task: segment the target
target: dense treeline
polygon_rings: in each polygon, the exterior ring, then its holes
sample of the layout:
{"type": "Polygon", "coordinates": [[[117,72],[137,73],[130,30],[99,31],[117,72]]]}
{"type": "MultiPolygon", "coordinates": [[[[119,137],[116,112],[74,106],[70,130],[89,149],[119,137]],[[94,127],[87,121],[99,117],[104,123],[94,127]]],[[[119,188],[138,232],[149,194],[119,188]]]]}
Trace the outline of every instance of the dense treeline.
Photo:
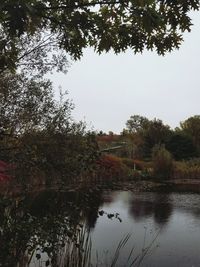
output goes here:
{"type": "Polygon", "coordinates": [[[161,119],[156,119],[150,120],[145,117],[137,115],[133,115],[126,123],[126,127],[119,136],[111,132],[108,134],[101,133],[103,132],[98,133],[98,137],[99,143],[102,149],[108,146],[122,145],[120,149],[115,153],[122,157],[126,157],[134,159],[142,159],[147,160],[151,159],[152,153],[155,146],[160,146],[164,145],[167,150],[171,153],[174,159],[179,160],[184,160],[189,159],[200,156],[200,115],[196,115],[185,120],[186,121],[181,122],[179,127],[172,129],[167,125],[164,124],[161,119]]]}
{"type": "Polygon", "coordinates": [[[126,124],[126,129],[124,129],[123,134],[127,138],[132,137],[132,142],[136,145],[135,152],[137,156],[137,150],[141,151],[141,155],[143,158],[147,158],[151,155],[153,147],[157,145],[165,145],[166,149],[172,154],[174,158],[178,160],[191,158],[196,157],[200,155],[200,115],[193,116],[184,121],[180,123],[180,127],[176,128],[175,130],[171,129],[168,125],[166,125],[159,119],[150,120],[146,118],[141,116],[136,115],[130,117],[126,124]],[[135,139],[140,139],[140,143],[138,144],[138,140],[135,139]]]}
{"type": "Polygon", "coordinates": [[[166,125],[159,119],[148,120],[148,118],[138,115],[133,115],[126,123],[126,127],[119,136],[111,132],[109,134],[99,133],[97,139],[101,150],[107,154],[103,159],[105,161],[104,166],[104,172],[108,173],[108,165],[114,170],[110,176],[111,177],[115,176],[119,178],[125,176],[129,177],[142,176],[164,178],[200,178],[200,115],[193,116],[180,123],[180,126],[175,129],[171,129],[168,125],[166,125]],[[139,170],[139,173],[135,172],[139,170]]]}

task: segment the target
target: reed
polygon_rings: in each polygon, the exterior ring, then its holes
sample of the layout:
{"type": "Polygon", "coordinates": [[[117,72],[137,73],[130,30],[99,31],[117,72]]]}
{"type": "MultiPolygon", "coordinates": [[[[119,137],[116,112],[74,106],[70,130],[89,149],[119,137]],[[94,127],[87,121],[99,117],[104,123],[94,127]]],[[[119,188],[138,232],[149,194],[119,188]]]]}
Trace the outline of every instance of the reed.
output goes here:
{"type": "MultiPolygon", "coordinates": [[[[57,261],[55,265],[52,265],[52,267],[115,267],[119,266],[120,258],[123,252],[123,249],[127,249],[128,243],[130,240],[131,234],[129,233],[124,236],[119,242],[117,246],[113,256],[110,261],[111,262],[106,262],[106,259],[99,258],[98,252],[96,252],[96,259],[92,261],[92,243],[89,231],[84,227],[77,236],[77,243],[72,242],[67,242],[57,256],[57,261]]],[[[131,248],[126,261],[124,267],[139,267],[150,253],[157,238],[159,234],[158,232],[148,245],[144,243],[140,253],[137,255],[135,255],[135,245],[131,248]]]]}

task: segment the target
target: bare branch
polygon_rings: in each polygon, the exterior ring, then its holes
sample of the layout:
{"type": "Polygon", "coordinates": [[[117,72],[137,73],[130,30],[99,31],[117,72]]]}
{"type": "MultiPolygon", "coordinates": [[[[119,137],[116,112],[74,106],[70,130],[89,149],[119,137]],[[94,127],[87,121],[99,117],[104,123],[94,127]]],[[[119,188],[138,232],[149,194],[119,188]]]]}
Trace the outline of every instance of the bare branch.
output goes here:
{"type": "Polygon", "coordinates": [[[48,42],[46,41],[50,40],[50,39],[53,35],[53,34],[46,39],[39,43],[37,46],[23,54],[22,56],[18,58],[18,62],[19,61],[25,57],[29,55],[35,51],[43,47],[47,46],[51,44],[56,43],[56,41],[52,41],[48,42]]]}

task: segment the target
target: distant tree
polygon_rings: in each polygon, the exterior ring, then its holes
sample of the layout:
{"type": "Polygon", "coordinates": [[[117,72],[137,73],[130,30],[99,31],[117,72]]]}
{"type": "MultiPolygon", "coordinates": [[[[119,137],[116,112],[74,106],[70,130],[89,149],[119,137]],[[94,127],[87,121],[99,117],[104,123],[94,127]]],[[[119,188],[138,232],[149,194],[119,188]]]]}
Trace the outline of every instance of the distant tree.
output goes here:
{"type": "Polygon", "coordinates": [[[97,131],[97,136],[105,136],[107,134],[105,133],[101,130],[98,132],[97,131]]]}
{"type": "MultiPolygon", "coordinates": [[[[26,57],[27,53],[23,54],[23,43],[27,43],[27,37],[31,43],[31,39],[35,40],[35,45],[28,50],[28,54],[33,56],[39,50],[41,53],[45,47],[54,52],[61,49],[75,59],[79,59],[82,55],[83,49],[89,46],[94,48],[98,53],[107,52],[112,49],[116,53],[123,51],[130,47],[135,53],[142,52],[145,48],[149,50],[156,50],[158,54],[165,54],[166,52],[179,47],[183,39],[181,34],[185,31],[189,31],[192,24],[189,14],[190,10],[199,10],[199,0],[194,0],[190,1],[186,0],[169,1],[147,0],[142,1],[136,0],[75,0],[49,0],[45,1],[37,0],[7,0],[0,3],[0,70],[2,71],[6,69],[15,70],[22,59],[26,57]]],[[[48,57],[41,55],[41,60],[48,64],[48,57]]]]}
{"type": "Polygon", "coordinates": [[[149,122],[149,120],[145,117],[138,115],[132,115],[129,120],[127,120],[125,129],[123,129],[122,135],[125,140],[126,140],[127,144],[127,150],[128,154],[127,156],[131,158],[139,158],[142,156],[142,152],[144,141],[143,134],[144,130],[147,126],[149,122]]]}
{"type": "Polygon", "coordinates": [[[166,144],[166,147],[170,152],[176,160],[189,159],[197,156],[197,150],[194,145],[193,142],[192,137],[183,133],[184,132],[177,133],[179,132],[174,132],[171,136],[166,144]]]}
{"type": "Polygon", "coordinates": [[[180,123],[181,130],[186,134],[190,136],[192,138],[194,146],[196,147],[200,156],[200,115],[196,115],[192,117],[191,117],[180,123]]]}
{"type": "Polygon", "coordinates": [[[113,136],[115,134],[111,131],[109,131],[108,134],[109,136],[113,136]]]}
{"type": "Polygon", "coordinates": [[[131,118],[127,121],[126,126],[127,128],[124,130],[123,135],[127,137],[133,144],[132,146],[135,151],[136,152],[144,157],[149,158],[151,157],[152,148],[156,145],[158,145],[165,144],[169,137],[171,133],[170,127],[168,125],[164,125],[162,121],[158,119],[150,120],[145,117],[138,115],[134,115],[130,117],[131,118]]]}
{"type": "Polygon", "coordinates": [[[126,144],[124,147],[123,151],[123,155],[122,156],[134,159],[135,158],[141,158],[143,153],[142,148],[143,148],[144,140],[141,134],[136,132],[130,133],[129,131],[125,130],[122,134],[122,139],[125,143],[126,144]]]}
{"type": "Polygon", "coordinates": [[[166,143],[169,138],[171,134],[170,126],[163,124],[162,120],[156,119],[149,121],[149,122],[143,133],[144,143],[144,154],[146,157],[150,157],[152,149],[155,145],[161,145],[166,143]]]}
{"type": "Polygon", "coordinates": [[[147,126],[149,122],[149,120],[145,117],[138,115],[133,115],[133,117],[132,115],[128,121],[127,119],[126,125],[126,129],[128,133],[135,133],[141,131],[143,131],[147,126]]]}

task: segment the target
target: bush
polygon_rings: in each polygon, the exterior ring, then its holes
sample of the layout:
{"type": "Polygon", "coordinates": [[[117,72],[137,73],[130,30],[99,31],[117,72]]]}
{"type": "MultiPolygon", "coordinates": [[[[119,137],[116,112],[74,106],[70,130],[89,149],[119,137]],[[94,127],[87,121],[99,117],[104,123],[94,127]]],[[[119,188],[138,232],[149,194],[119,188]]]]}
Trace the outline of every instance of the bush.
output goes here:
{"type": "Polygon", "coordinates": [[[102,155],[100,159],[98,160],[97,165],[97,174],[98,178],[102,179],[106,179],[113,180],[113,179],[117,180],[121,180],[128,177],[129,175],[129,168],[123,163],[122,159],[112,155],[102,155]]]}
{"type": "Polygon", "coordinates": [[[145,171],[151,167],[151,163],[150,162],[146,162],[141,160],[136,159],[122,158],[122,162],[129,168],[134,170],[145,171]]]}
{"type": "Polygon", "coordinates": [[[136,166],[133,159],[126,158],[122,158],[123,165],[124,163],[128,168],[132,169],[136,169],[136,166]]]}
{"type": "Polygon", "coordinates": [[[174,173],[173,177],[177,179],[200,179],[200,159],[193,159],[193,160],[177,162],[175,164],[174,173]]]}
{"type": "Polygon", "coordinates": [[[167,151],[163,145],[156,145],[153,149],[152,155],[153,167],[153,173],[156,178],[162,178],[166,179],[172,177],[174,166],[173,160],[172,156],[169,151],[167,151]]]}

